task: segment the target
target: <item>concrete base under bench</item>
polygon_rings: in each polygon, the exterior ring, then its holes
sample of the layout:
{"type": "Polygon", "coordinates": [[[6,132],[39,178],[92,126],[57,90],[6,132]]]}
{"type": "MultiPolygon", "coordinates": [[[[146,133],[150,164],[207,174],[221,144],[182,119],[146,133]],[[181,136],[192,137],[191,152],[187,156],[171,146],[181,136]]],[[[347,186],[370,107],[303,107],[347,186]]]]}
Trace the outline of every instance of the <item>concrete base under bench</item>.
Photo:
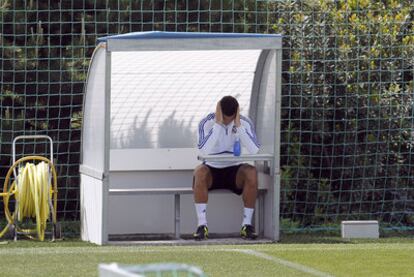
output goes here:
{"type": "Polygon", "coordinates": [[[212,239],[204,240],[200,241],[196,241],[193,239],[188,239],[166,240],[157,240],[135,241],[109,241],[107,245],[130,245],[151,246],[177,246],[206,245],[236,245],[259,244],[265,244],[274,243],[272,240],[266,239],[247,240],[240,238],[214,238],[212,239]]]}

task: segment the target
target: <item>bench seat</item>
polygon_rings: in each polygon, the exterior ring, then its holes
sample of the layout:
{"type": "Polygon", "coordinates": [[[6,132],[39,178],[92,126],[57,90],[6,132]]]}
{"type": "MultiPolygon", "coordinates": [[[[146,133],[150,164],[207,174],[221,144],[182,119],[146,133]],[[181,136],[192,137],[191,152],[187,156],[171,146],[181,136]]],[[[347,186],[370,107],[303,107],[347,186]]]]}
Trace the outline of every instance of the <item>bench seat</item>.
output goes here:
{"type": "MultiPolygon", "coordinates": [[[[192,148],[184,148],[180,149],[112,149],[110,155],[110,169],[109,174],[125,174],[128,172],[139,174],[147,172],[153,172],[153,174],[166,174],[181,171],[187,172],[191,175],[195,167],[202,162],[213,161],[230,161],[253,162],[263,162],[264,164],[259,171],[259,189],[258,200],[256,204],[256,208],[258,216],[258,233],[262,234],[264,223],[264,195],[267,190],[267,186],[260,183],[260,178],[263,174],[268,175],[273,160],[273,156],[268,154],[244,155],[236,157],[232,155],[201,155],[197,156],[199,150],[192,148]]],[[[174,196],[174,235],[176,239],[180,239],[180,217],[181,195],[187,195],[193,193],[191,186],[184,187],[179,185],[181,182],[176,182],[161,184],[157,184],[157,187],[137,187],[133,184],[135,179],[129,179],[126,184],[124,181],[115,186],[111,185],[108,192],[110,196],[152,195],[170,195],[174,196]]],[[[210,192],[214,194],[219,193],[232,193],[231,191],[219,189],[210,192]]]]}

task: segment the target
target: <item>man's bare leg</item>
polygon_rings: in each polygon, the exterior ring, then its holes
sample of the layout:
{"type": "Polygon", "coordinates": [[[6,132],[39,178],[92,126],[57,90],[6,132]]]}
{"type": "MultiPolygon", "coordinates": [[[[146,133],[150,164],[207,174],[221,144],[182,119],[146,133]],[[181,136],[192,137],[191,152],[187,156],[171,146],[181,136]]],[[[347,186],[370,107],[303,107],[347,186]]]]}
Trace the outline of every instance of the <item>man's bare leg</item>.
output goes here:
{"type": "Polygon", "coordinates": [[[194,171],[194,180],[193,187],[194,201],[196,204],[199,203],[207,203],[208,201],[208,189],[211,187],[212,183],[212,178],[210,170],[206,165],[199,165],[194,171]]]}
{"type": "Polygon", "coordinates": [[[255,167],[250,165],[242,165],[239,169],[236,176],[236,183],[237,187],[243,190],[242,197],[243,197],[244,207],[247,208],[254,209],[256,201],[258,190],[257,171],[255,167]]]}

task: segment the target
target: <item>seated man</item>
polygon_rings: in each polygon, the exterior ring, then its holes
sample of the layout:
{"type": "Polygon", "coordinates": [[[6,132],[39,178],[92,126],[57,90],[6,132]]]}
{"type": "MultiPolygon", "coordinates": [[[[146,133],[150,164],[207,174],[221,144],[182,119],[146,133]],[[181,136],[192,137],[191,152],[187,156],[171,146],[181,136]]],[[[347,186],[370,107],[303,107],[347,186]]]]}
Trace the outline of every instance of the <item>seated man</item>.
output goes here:
{"type": "MultiPolygon", "coordinates": [[[[193,187],[194,199],[198,222],[198,227],[193,236],[197,240],[208,239],[208,230],[206,216],[206,211],[208,199],[208,191],[216,189],[228,189],[239,195],[241,195],[244,203],[244,217],[240,234],[243,239],[255,239],[257,236],[251,222],[254,210],[258,187],[256,167],[248,164],[237,162],[208,162],[200,165],[194,170],[193,187]]],[[[233,153],[233,146],[235,141],[239,139],[241,143],[247,150],[250,154],[255,154],[259,151],[259,146],[253,125],[250,119],[239,114],[239,105],[236,99],[231,96],[225,96],[217,103],[216,112],[210,114],[199,123],[199,141],[198,146],[202,154],[216,155],[226,153],[233,153]]]]}

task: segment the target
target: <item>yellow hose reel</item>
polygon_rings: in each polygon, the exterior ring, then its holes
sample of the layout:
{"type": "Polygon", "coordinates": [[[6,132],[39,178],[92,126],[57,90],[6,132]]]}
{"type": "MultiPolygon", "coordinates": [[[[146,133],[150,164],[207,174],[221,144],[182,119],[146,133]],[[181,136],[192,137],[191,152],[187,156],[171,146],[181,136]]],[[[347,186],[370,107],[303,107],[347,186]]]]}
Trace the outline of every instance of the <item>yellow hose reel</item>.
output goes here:
{"type": "Polygon", "coordinates": [[[17,236],[21,234],[33,239],[35,233],[40,241],[44,240],[47,227],[47,220],[52,224],[52,241],[61,238],[61,228],[56,219],[57,205],[57,176],[55,168],[52,161],[53,157],[53,142],[49,136],[20,136],[15,138],[13,142],[13,165],[9,168],[4,182],[3,191],[0,195],[3,197],[5,214],[8,224],[0,233],[1,238],[7,233],[17,240],[17,236]],[[50,143],[50,159],[40,156],[29,156],[21,158],[16,161],[15,143],[21,139],[48,139],[50,143]],[[23,225],[24,220],[35,219],[36,228],[21,228],[20,225],[23,225]],[[14,212],[9,211],[10,198],[14,196],[14,212]],[[37,165],[28,161],[38,161],[37,165]],[[12,174],[14,178],[12,182],[12,174]]]}

